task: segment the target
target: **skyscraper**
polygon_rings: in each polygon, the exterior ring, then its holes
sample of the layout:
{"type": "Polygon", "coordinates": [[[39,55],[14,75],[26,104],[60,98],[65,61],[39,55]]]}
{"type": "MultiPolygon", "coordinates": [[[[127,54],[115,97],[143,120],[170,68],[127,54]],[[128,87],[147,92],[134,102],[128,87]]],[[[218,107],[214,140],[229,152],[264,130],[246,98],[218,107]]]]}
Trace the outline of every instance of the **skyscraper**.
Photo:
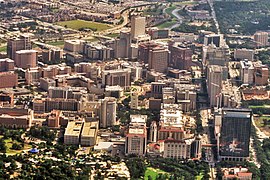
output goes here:
{"type": "Polygon", "coordinates": [[[268,33],[266,32],[256,32],[254,35],[254,40],[255,42],[257,47],[263,47],[268,45],[268,33]]]}
{"type": "Polygon", "coordinates": [[[140,17],[132,16],[131,19],[131,35],[132,39],[139,37],[137,36],[145,35],[146,19],[145,17],[140,17]]]}
{"type": "Polygon", "coordinates": [[[14,60],[15,59],[15,55],[16,51],[23,50],[27,50],[31,49],[31,40],[30,35],[26,34],[22,35],[18,38],[14,38],[8,39],[7,44],[7,54],[9,58],[14,60]]]}
{"type": "Polygon", "coordinates": [[[37,66],[37,56],[38,52],[34,50],[19,50],[21,51],[16,51],[15,56],[15,66],[21,68],[25,69],[28,68],[32,68],[37,66]]]}
{"type": "Polygon", "coordinates": [[[165,73],[167,72],[168,67],[169,57],[170,53],[169,50],[164,47],[158,47],[151,49],[149,52],[149,59],[148,61],[149,65],[149,69],[152,69],[158,72],[165,73]]]}
{"type": "Polygon", "coordinates": [[[249,156],[249,152],[250,134],[251,130],[252,112],[250,109],[239,109],[223,108],[221,112],[221,118],[217,118],[220,117],[220,114],[215,116],[215,127],[220,125],[220,134],[217,130],[218,135],[217,139],[218,145],[218,154],[220,160],[226,160],[241,161],[247,159],[249,156]]]}
{"type": "Polygon", "coordinates": [[[221,93],[220,95],[222,88],[222,71],[223,73],[221,66],[215,65],[209,65],[207,68],[207,85],[208,95],[210,103],[210,107],[213,107],[219,105],[217,104],[221,104],[221,93]]]}

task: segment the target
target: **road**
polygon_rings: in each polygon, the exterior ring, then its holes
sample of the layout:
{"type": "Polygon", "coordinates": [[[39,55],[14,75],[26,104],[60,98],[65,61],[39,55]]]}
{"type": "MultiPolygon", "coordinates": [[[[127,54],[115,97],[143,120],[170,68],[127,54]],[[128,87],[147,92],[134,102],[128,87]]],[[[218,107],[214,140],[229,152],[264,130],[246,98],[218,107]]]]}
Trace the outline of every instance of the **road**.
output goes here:
{"type": "Polygon", "coordinates": [[[214,21],[216,27],[218,31],[218,34],[220,34],[220,29],[216,16],[215,10],[213,4],[213,0],[207,0],[208,3],[211,9],[211,15],[214,21]]]}
{"type": "Polygon", "coordinates": [[[172,13],[177,19],[179,21],[170,28],[171,29],[173,29],[179,27],[183,22],[183,17],[178,14],[178,11],[182,9],[177,8],[173,10],[172,13]]]}

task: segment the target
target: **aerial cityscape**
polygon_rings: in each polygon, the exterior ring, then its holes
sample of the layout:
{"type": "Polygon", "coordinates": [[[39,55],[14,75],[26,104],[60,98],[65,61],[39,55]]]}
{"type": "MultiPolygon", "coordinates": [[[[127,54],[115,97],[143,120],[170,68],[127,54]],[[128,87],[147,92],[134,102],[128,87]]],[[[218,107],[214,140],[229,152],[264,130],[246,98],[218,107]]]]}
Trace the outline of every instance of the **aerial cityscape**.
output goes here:
{"type": "Polygon", "coordinates": [[[270,52],[270,0],[78,0],[0,0],[0,180],[14,179],[53,180],[71,179],[84,180],[106,180],[110,179],[125,180],[231,180],[270,180],[270,84],[269,80],[270,52]]]}

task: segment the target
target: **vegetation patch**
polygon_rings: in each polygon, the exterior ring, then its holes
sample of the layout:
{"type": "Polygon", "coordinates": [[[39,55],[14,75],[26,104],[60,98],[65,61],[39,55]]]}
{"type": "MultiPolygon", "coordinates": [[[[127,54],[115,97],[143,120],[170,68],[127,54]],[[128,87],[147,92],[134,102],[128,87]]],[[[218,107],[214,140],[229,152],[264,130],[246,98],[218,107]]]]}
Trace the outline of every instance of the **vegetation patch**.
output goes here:
{"type": "Polygon", "coordinates": [[[2,46],[4,47],[0,47],[0,52],[6,52],[7,50],[7,46],[2,46]]]}
{"type": "Polygon", "coordinates": [[[101,31],[106,30],[110,28],[111,28],[111,26],[107,24],[94,22],[93,21],[77,20],[73,20],[69,21],[58,22],[55,24],[69,28],[78,30],[89,29],[93,31],[101,31]]]}

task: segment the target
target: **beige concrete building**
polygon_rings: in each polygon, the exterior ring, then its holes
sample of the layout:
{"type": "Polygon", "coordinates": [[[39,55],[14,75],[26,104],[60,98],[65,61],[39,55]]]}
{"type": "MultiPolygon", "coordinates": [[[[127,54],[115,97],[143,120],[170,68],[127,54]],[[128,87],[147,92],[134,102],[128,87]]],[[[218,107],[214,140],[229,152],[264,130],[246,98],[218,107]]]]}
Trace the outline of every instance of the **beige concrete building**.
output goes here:
{"type": "Polygon", "coordinates": [[[160,140],[158,141],[160,145],[160,149],[161,155],[165,158],[182,159],[186,159],[190,158],[190,144],[188,144],[183,140],[175,140],[171,138],[164,140],[160,140]]]}
{"type": "Polygon", "coordinates": [[[96,142],[98,130],[98,123],[99,125],[98,121],[94,121],[96,122],[85,122],[83,126],[83,128],[81,134],[81,140],[80,144],[83,146],[92,146],[96,145],[96,142]]]}
{"type": "Polygon", "coordinates": [[[64,138],[64,142],[65,144],[74,145],[79,145],[80,141],[80,135],[82,130],[83,124],[83,122],[81,121],[70,121],[67,126],[65,130],[64,138]]]}
{"type": "Polygon", "coordinates": [[[21,51],[16,51],[15,56],[15,66],[19,68],[27,69],[28,68],[32,68],[37,66],[37,56],[38,52],[34,50],[19,50],[21,51]]]}
{"type": "Polygon", "coordinates": [[[133,39],[139,37],[137,36],[145,35],[146,19],[145,17],[132,16],[131,19],[131,35],[133,39]]]}
{"type": "Polygon", "coordinates": [[[215,65],[209,65],[207,68],[207,85],[208,95],[210,102],[210,106],[213,107],[214,107],[221,103],[221,99],[222,81],[222,71],[223,73],[221,66],[215,65]]]}
{"type": "Polygon", "coordinates": [[[115,69],[113,70],[104,70],[102,73],[102,84],[111,86],[115,86],[118,85],[124,88],[125,89],[129,89],[131,84],[131,70],[129,69],[115,69]]]}
{"type": "Polygon", "coordinates": [[[105,97],[105,98],[101,100],[100,115],[100,127],[103,128],[112,127],[110,126],[116,125],[116,109],[117,107],[116,98],[110,97],[105,97]]]}
{"type": "Polygon", "coordinates": [[[82,53],[83,51],[83,49],[85,41],[81,40],[66,40],[64,46],[64,50],[76,53],[82,53]]]}

